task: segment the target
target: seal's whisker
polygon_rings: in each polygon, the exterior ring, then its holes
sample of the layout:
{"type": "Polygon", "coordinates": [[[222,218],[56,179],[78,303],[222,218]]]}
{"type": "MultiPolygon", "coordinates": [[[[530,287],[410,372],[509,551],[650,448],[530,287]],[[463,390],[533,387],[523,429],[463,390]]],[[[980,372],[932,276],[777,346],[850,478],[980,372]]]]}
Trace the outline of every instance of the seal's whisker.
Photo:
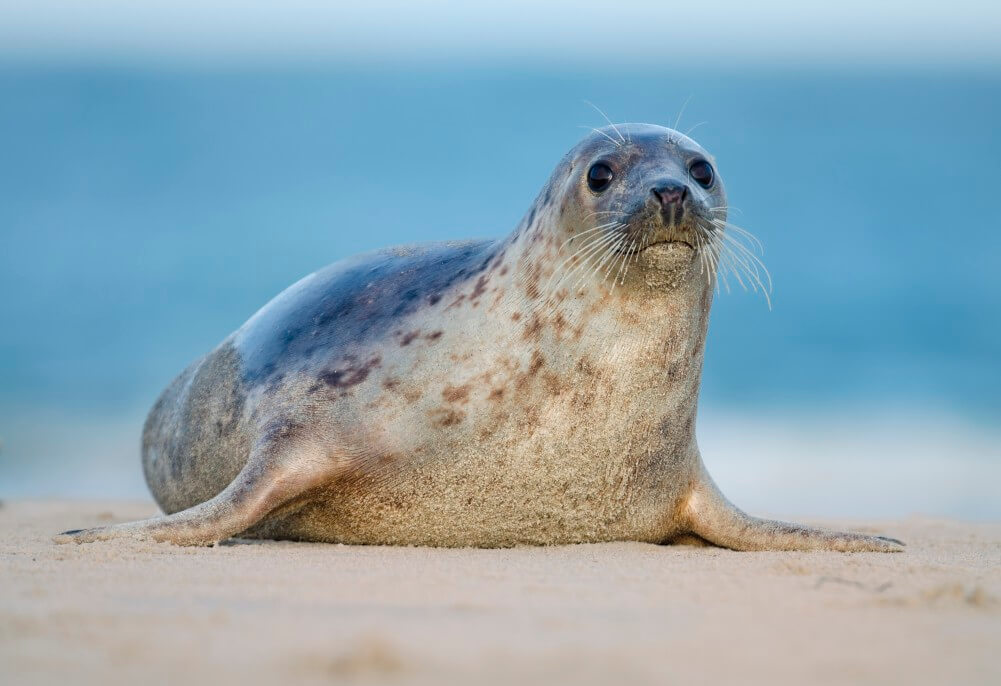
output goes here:
{"type": "Polygon", "coordinates": [[[710,236],[707,242],[707,248],[706,255],[711,267],[711,270],[715,278],[715,289],[718,294],[720,291],[720,286],[721,280],[729,293],[729,287],[725,274],[721,270],[718,240],[715,236],[710,236]]]}
{"type": "Polygon", "coordinates": [[[613,289],[617,283],[620,284],[624,283],[626,272],[628,268],[628,262],[631,255],[631,252],[635,246],[635,239],[630,237],[628,249],[623,252],[615,279],[613,281],[613,289]]]}
{"type": "MultiPolygon", "coordinates": [[[[577,267],[585,254],[590,252],[601,246],[606,241],[612,240],[614,233],[606,230],[596,235],[594,231],[588,232],[592,234],[585,237],[581,246],[580,246],[558,265],[558,267],[554,270],[554,274],[558,273],[565,266],[577,267]]],[[[601,227],[605,229],[608,227],[601,227]]]]}
{"type": "Polygon", "coordinates": [[[635,260],[637,255],[638,245],[638,240],[634,237],[630,240],[630,245],[627,254],[626,267],[627,271],[629,267],[635,260]]]}
{"type": "Polygon", "coordinates": [[[617,235],[611,234],[615,239],[606,241],[601,245],[601,249],[588,260],[588,268],[581,270],[575,283],[572,288],[575,291],[579,288],[581,283],[589,276],[597,274],[607,260],[609,255],[613,254],[611,247],[613,243],[620,239],[617,235]]]}
{"type": "Polygon", "coordinates": [[[559,287],[567,274],[557,279],[557,275],[560,274],[564,267],[569,267],[568,271],[578,268],[583,261],[593,252],[599,249],[603,241],[609,240],[608,234],[601,234],[588,240],[567,258],[561,262],[555,270],[544,288],[544,292],[549,292],[559,287]]]}
{"type": "Polygon", "coordinates": [[[611,271],[614,267],[615,263],[620,255],[620,250],[622,246],[626,241],[628,237],[622,234],[616,242],[608,247],[606,255],[598,269],[604,268],[604,274],[602,282],[606,282],[611,271]]]}
{"type": "Polygon", "coordinates": [[[578,232],[568,238],[559,245],[558,250],[562,250],[567,245],[576,239],[601,230],[613,227],[621,222],[613,221],[578,232]]]}
{"type": "MultiPolygon", "coordinates": [[[[772,282],[770,274],[763,262],[755,253],[733,236],[723,233],[721,238],[730,246],[748,259],[748,269],[753,272],[756,279],[760,282],[760,272],[763,272],[768,283],[767,292],[772,292],[772,282]]],[[[761,288],[765,289],[763,283],[761,288]]]]}
{"type": "Polygon", "coordinates": [[[678,113],[676,119],[672,127],[676,132],[686,108],[692,98],[692,95],[689,95],[684,102],[678,113]]]}
{"type": "Polygon", "coordinates": [[[589,105],[597,111],[608,123],[619,137],[622,143],[627,143],[626,139],[615,125],[602,110],[595,105],[589,101],[585,100],[584,102],[589,105]]]}
{"type": "MultiPolygon", "coordinates": [[[[592,256],[600,252],[603,247],[614,239],[612,234],[603,234],[588,242],[588,244],[579,250],[561,265],[561,269],[564,265],[569,265],[569,269],[566,275],[554,284],[554,289],[559,287],[569,275],[581,269],[586,265],[592,256]]],[[[559,269],[555,273],[559,273],[559,269]]]]}
{"type": "Polygon", "coordinates": [[[636,252],[634,259],[634,262],[638,262],[640,254],[648,247],[649,243],[649,234],[643,236],[638,249],[636,252]]]}
{"type": "Polygon", "coordinates": [[[548,297],[553,293],[571,276],[582,269],[595,254],[599,254],[604,246],[616,239],[618,234],[614,232],[608,232],[589,241],[572,255],[561,263],[547,283],[543,291],[548,297]],[[558,273],[574,259],[579,260],[553,284],[553,280],[558,273]]]}
{"type": "Polygon", "coordinates": [[[706,240],[701,222],[697,224],[697,229],[695,235],[700,263],[700,271],[706,275],[707,285],[711,286],[712,282],[712,274],[707,261],[706,248],[706,240]]]}
{"type": "Polygon", "coordinates": [[[560,264],[556,271],[557,272],[565,266],[578,266],[578,261],[583,257],[581,256],[589,250],[601,245],[607,240],[611,240],[616,235],[617,231],[616,223],[601,227],[601,232],[589,231],[587,236],[583,238],[583,244],[574,252],[560,264]]]}
{"type": "Polygon", "coordinates": [[[717,207],[709,208],[708,212],[721,212],[725,214],[729,211],[733,211],[743,215],[743,211],[739,208],[734,206],[721,206],[717,207]]]}
{"type": "MultiPolygon", "coordinates": [[[[627,236],[621,232],[617,232],[615,241],[605,244],[604,248],[601,255],[592,267],[592,272],[595,276],[612,261],[616,258],[618,249],[625,240],[627,236]]],[[[585,273],[581,278],[587,276],[585,273]]],[[[605,277],[607,280],[607,271],[605,277]]]]}
{"type": "Polygon", "coordinates": [[[691,133],[699,127],[707,123],[706,121],[701,121],[689,128],[684,134],[686,137],[690,137],[691,133]]]}
{"type": "MultiPolygon", "coordinates": [[[[730,253],[732,258],[744,269],[745,273],[748,277],[751,284],[751,288],[755,293],[760,288],[762,294],[765,298],[769,309],[771,309],[770,292],[754,270],[748,268],[746,264],[732,253],[730,253]]],[[[737,274],[738,269],[734,269],[734,273],[737,274]]]]}
{"type": "Polygon", "coordinates": [[[732,253],[735,260],[755,282],[760,282],[764,291],[771,291],[771,279],[767,269],[759,258],[746,246],[731,236],[723,234],[719,241],[721,245],[728,253],[732,253]],[[765,273],[765,278],[770,284],[766,287],[762,281],[761,273],[765,273]]]}
{"type": "Polygon", "coordinates": [[[717,293],[719,293],[721,283],[724,290],[729,294],[731,291],[727,274],[729,268],[722,251],[717,244],[715,252],[716,268],[717,279],[716,284],[717,293]]]}
{"type": "Polygon", "coordinates": [[[740,226],[727,221],[716,219],[711,219],[711,222],[725,232],[728,229],[745,237],[752,242],[759,253],[764,254],[764,249],[762,243],[754,234],[740,226]]]}
{"type": "Polygon", "coordinates": [[[606,282],[611,272],[621,255],[620,250],[629,237],[623,234],[615,244],[611,248],[609,251],[611,258],[608,262],[604,275],[603,282],[606,282]]]}
{"type": "Polygon", "coordinates": [[[623,139],[622,143],[606,133],[596,128],[582,125],[581,128],[588,128],[594,132],[599,134],[603,136],[609,140],[619,148],[625,141],[623,139]]]}
{"type": "Polygon", "coordinates": [[[585,220],[598,215],[605,215],[609,214],[620,215],[627,215],[630,213],[623,211],[593,211],[584,216],[585,220]]]}
{"type": "Polygon", "coordinates": [[[750,245],[744,246],[758,254],[763,254],[764,250],[763,246],[759,239],[745,230],[733,225],[724,224],[717,222],[713,223],[722,230],[723,234],[734,240],[747,241],[750,245]]]}
{"type": "Polygon", "coordinates": [[[731,252],[730,254],[737,263],[743,267],[746,274],[751,282],[751,287],[756,293],[759,287],[762,294],[765,298],[769,309],[771,309],[770,292],[770,286],[766,287],[762,281],[756,269],[748,265],[747,262],[737,256],[736,253],[731,252]]]}
{"type": "Polygon", "coordinates": [[[755,292],[760,288],[770,310],[771,308],[770,294],[772,289],[772,283],[770,275],[764,264],[749,248],[734,237],[722,231],[716,234],[715,242],[721,258],[721,262],[733,275],[745,291],[749,288],[755,292]],[[741,277],[741,270],[749,281],[746,285],[741,277]],[[763,271],[768,285],[761,279],[763,271]]]}
{"type": "MultiPolygon", "coordinates": [[[[726,266],[726,268],[735,278],[743,290],[747,291],[749,287],[745,283],[736,264],[740,264],[746,271],[748,269],[735,254],[727,247],[723,246],[721,257],[726,266]]],[[[756,292],[757,290],[752,281],[750,288],[756,292]]]]}
{"type": "Polygon", "coordinates": [[[715,289],[718,294],[722,285],[729,294],[729,285],[724,267],[721,262],[720,254],[717,247],[713,245],[710,250],[710,257],[713,267],[713,272],[715,276],[715,289]]]}
{"type": "Polygon", "coordinates": [[[727,247],[735,253],[746,259],[748,268],[758,275],[759,271],[763,271],[767,274],[767,270],[764,266],[762,261],[750,250],[744,245],[731,236],[724,235],[722,239],[727,247]]]}

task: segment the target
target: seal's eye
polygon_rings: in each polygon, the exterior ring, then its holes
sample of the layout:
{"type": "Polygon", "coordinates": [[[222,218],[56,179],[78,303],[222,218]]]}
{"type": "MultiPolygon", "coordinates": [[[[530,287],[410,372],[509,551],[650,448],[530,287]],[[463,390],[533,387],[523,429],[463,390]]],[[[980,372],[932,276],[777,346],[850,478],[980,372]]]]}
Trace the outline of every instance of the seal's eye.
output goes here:
{"type": "Polygon", "coordinates": [[[708,188],[712,186],[714,181],[714,172],[712,167],[706,160],[696,160],[689,168],[689,172],[692,178],[704,188],[708,188]]]}
{"type": "Polygon", "coordinates": [[[602,192],[609,186],[614,176],[612,169],[606,163],[598,162],[591,166],[588,172],[587,179],[589,188],[595,192],[602,192]]]}

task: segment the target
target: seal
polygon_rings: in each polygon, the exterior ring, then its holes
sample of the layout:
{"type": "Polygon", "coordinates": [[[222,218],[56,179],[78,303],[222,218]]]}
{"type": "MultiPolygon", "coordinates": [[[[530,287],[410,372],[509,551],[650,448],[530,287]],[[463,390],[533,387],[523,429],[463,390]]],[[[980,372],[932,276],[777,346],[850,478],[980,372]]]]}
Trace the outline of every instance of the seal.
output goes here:
{"type": "Polygon", "coordinates": [[[387,249],[336,263],[299,281],[266,305],[213,351],[184,371],[157,400],[144,426],[142,457],[147,483],[165,515],[141,521],[62,533],[55,540],[85,542],[125,537],[199,546],[238,536],[342,543],[494,547],[626,540],[659,543],[694,539],[738,550],[898,551],[902,544],[892,538],[830,531],[751,517],[726,501],[704,468],[695,437],[696,410],[710,306],[726,267],[738,278],[761,282],[754,260],[726,218],[726,195],[713,157],[693,140],[673,130],[653,125],[628,124],[595,129],[563,158],[517,228],[507,238],[387,249]]]}

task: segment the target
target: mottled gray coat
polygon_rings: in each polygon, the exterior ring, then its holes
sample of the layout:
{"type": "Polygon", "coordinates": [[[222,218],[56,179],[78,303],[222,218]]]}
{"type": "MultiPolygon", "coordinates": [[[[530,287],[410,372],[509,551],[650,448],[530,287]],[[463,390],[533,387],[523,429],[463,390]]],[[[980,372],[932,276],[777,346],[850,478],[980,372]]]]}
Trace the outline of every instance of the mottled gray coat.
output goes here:
{"type": "Polygon", "coordinates": [[[692,164],[714,162],[694,141],[660,126],[622,125],[595,131],[564,158],[518,228],[504,240],[394,248],[339,262],[298,282],[270,302],[212,352],[185,370],[165,391],[150,413],[143,435],[143,466],[151,490],[167,517],[65,534],[59,540],[89,541],[126,535],[185,544],[211,543],[234,535],[352,543],[446,546],[501,546],[623,540],[665,542],[688,536],[739,549],[897,550],[893,539],[830,532],[749,517],[725,501],[705,472],[695,439],[696,408],[710,306],[724,240],[726,199],[717,173],[708,187],[692,180],[692,164]],[[598,162],[614,176],[606,188],[594,189],[587,176],[598,162]]]}

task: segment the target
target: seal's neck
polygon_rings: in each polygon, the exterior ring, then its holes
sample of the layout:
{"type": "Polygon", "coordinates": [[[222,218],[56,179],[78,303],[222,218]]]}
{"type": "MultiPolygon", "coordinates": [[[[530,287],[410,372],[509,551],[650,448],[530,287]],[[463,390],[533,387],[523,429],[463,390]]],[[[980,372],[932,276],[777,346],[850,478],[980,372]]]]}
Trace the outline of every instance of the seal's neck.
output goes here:
{"type": "Polygon", "coordinates": [[[635,384],[648,386],[671,382],[690,384],[697,393],[713,289],[695,252],[682,244],[668,243],[652,246],[637,255],[625,256],[572,251],[559,236],[545,230],[552,227],[544,218],[535,225],[527,220],[511,237],[498,243],[497,249],[510,269],[505,272],[502,288],[509,294],[506,307],[490,312],[521,340],[536,339],[555,356],[609,358],[608,366],[619,377],[636,375],[635,384]],[[684,374],[676,373],[684,366],[684,374]]]}

